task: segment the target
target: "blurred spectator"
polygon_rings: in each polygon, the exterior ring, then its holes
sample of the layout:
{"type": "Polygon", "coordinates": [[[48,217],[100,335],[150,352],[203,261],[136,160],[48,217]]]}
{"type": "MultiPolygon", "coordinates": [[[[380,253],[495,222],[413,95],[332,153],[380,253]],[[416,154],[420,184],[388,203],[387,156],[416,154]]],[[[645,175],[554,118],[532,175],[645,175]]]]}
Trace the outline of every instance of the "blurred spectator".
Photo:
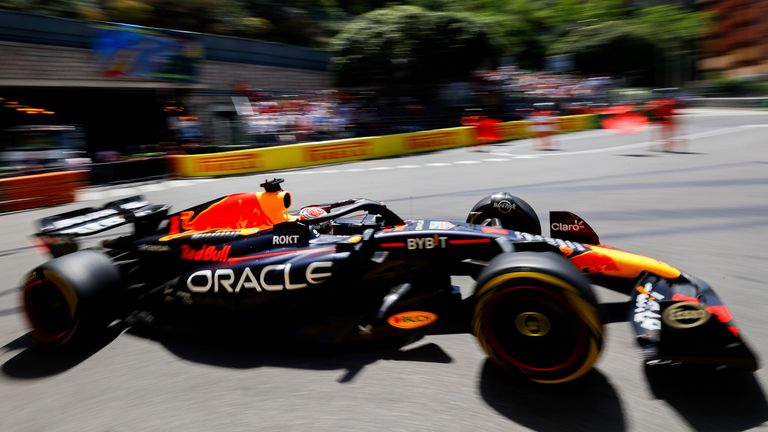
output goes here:
{"type": "Polygon", "coordinates": [[[679,108],[677,100],[673,98],[668,99],[656,99],[648,102],[646,109],[650,115],[651,121],[659,125],[660,141],[657,147],[661,150],[668,151],[675,151],[683,142],[682,138],[678,138],[678,121],[677,117],[679,108]]]}
{"type": "Polygon", "coordinates": [[[538,149],[543,150],[556,150],[553,146],[553,137],[556,132],[557,126],[556,119],[557,113],[554,109],[554,104],[550,103],[536,104],[534,110],[531,115],[530,120],[533,124],[533,130],[538,142],[538,149]]]}

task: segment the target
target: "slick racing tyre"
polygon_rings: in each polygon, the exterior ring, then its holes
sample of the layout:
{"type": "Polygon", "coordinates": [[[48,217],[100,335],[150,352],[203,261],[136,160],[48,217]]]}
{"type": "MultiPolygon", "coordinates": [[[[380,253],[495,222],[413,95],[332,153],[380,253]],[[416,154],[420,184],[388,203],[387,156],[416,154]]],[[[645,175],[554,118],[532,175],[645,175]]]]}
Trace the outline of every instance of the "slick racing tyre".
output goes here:
{"type": "Polygon", "coordinates": [[[491,360],[509,372],[519,372],[533,381],[550,384],[561,383],[576,379],[588,372],[598,359],[603,343],[603,326],[598,313],[596,298],[586,277],[579,273],[568,260],[554,253],[519,252],[499,255],[478,275],[475,308],[472,320],[472,329],[480,345],[491,360]]]}
{"type": "Polygon", "coordinates": [[[524,232],[537,235],[540,235],[542,231],[539,219],[533,209],[527,202],[520,198],[505,192],[498,192],[485,197],[476,203],[470,211],[466,222],[481,225],[499,226],[506,229],[524,232]]]}
{"type": "Polygon", "coordinates": [[[122,290],[121,274],[105,254],[91,250],[83,250],[54,259],[38,267],[28,274],[23,286],[22,301],[25,313],[32,328],[31,335],[35,340],[45,345],[62,347],[90,342],[105,334],[110,323],[116,318],[117,300],[122,290]]]}

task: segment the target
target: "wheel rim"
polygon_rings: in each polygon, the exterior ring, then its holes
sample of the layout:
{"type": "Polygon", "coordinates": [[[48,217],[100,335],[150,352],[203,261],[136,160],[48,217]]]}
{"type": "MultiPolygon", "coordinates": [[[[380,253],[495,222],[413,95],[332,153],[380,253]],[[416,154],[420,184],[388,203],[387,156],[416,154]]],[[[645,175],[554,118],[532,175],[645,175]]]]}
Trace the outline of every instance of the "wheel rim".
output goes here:
{"type": "Polygon", "coordinates": [[[66,337],[75,325],[74,312],[64,293],[53,283],[45,279],[32,282],[25,287],[23,296],[25,310],[34,330],[33,334],[36,338],[45,342],[56,342],[66,337]]]}
{"type": "Polygon", "coordinates": [[[493,350],[503,361],[524,370],[535,372],[550,372],[568,368],[578,361],[589,347],[588,328],[574,307],[561,295],[548,289],[534,286],[520,286],[501,289],[493,294],[487,305],[487,310],[483,317],[484,334],[493,350]]]}

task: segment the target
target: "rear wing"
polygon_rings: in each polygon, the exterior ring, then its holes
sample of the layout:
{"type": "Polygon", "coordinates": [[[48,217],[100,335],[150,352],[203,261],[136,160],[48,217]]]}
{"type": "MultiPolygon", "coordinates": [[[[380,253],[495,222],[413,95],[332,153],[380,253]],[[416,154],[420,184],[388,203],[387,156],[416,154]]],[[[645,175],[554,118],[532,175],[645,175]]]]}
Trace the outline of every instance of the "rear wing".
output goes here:
{"type": "Polygon", "coordinates": [[[53,256],[58,256],[78,250],[75,238],[95,234],[130,223],[134,224],[135,233],[148,233],[156,229],[166,217],[171,206],[152,204],[142,196],[138,195],[110,202],[100,208],[92,207],[84,208],[47,217],[38,221],[39,229],[35,235],[48,249],[53,256]]]}

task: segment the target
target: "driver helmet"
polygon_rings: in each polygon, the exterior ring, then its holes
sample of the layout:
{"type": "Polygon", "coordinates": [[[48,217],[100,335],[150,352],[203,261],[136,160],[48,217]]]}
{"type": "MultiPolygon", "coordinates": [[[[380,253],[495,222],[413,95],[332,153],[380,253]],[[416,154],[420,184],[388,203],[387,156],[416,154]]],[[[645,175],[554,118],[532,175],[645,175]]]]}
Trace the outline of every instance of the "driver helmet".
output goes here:
{"type": "MultiPolygon", "coordinates": [[[[314,219],[320,217],[326,216],[328,214],[323,208],[315,206],[309,206],[301,209],[299,213],[301,220],[307,220],[314,219]]],[[[332,225],[330,220],[318,224],[314,224],[313,227],[317,232],[322,233],[330,233],[332,230],[332,225]]]]}

